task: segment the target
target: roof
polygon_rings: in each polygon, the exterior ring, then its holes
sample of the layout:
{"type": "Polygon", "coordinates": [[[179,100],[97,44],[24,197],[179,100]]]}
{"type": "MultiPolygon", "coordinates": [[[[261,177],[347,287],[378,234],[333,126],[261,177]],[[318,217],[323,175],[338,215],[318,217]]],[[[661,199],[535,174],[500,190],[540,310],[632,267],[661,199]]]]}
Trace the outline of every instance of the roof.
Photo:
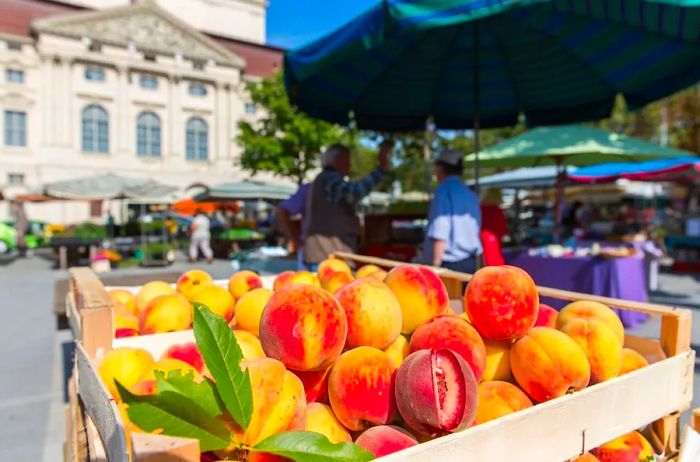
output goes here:
{"type": "MultiPolygon", "coordinates": [[[[87,9],[50,0],[0,0],[0,33],[30,37],[32,21],[56,15],[76,12],[82,10],[89,11],[87,9]]],[[[280,69],[284,51],[280,48],[217,36],[210,34],[203,34],[207,35],[219,44],[246,61],[245,74],[261,77],[268,77],[280,69]]]]}

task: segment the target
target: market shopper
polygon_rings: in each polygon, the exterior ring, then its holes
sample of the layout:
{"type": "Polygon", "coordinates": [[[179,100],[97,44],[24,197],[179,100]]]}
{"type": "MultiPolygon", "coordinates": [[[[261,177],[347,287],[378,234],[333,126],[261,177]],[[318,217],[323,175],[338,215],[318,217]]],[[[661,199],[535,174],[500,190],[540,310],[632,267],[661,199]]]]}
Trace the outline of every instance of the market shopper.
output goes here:
{"type": "Polygon", "coordinates": [[[472,273],[476,270],[476,258],[483,251],[480,239],[480,224],[481,220],[478,197],[465,184],[462,178],[464,153],[454,150],[444,150],[435,162],[435,173],[439,184],[430,205],[422,258],[424,263],[436,266],[441,266],[456,271],[472,273]]]}
{"type": "Polygon", "coordinates": [[[205,215],[201,209],[197,209],[196,215],[191,224],[191,231],[189,251],[190,262],[196,262],[198,258],[198,252],[201,250],[209,264],[213,259],[213,253],[210,246],[210,230],[211,224],[209,218],[205,215]]]}
{"type": "Polygon", "coordinates": [[[480,237],[483,249],[484,263],[485,266],[493,266],[504,265],[505,263],[501,248],[501,242],[508,233],[507,221],[504,213],[500,206],[502,199],[500,190],[495,188],[489,188],[484,192],[481,203],[481,228],[480,237]]]}
{"type": "Polygon", "coordinates": [[[23,202],[19,201],[14,201],[11,208],[14,220],[15,236],[15,242],[19,257],[25,257],[27,249],[25,237],[30,228],[28,219],[24,207],[23,202]]]}
{"type": "Polygon", "coordinates": [[[307,214],[304,226],[305,241],[303,246],[304,258],[307,265],[312,270],[332,253],[337,251],[356,252],[360,233],[360,224],[355,208],[358,202],[372,191],[383,177],[388,166],[389,156],[393,149],[393,143],[385,141],[380,144],[378,155],[378,167],[362,179],[352,182],[346,181],[345,177],[350,173],[351,161],[349,148],[341,144],[333,144],[323,153],[322,164],[323,169],[311,184],[308,195],[307,214]]]}
{"type": "Polygon", "coordinates": [[[312,183],[303,183],[293,195],[279,204],[276,209],[276,219],[278,228],[289,242],[289,251],[297,256],[297,270],[303,270],[307,269],[304,264],[303,253],[304,232],[303,225],[305,218],[308,199],[308,192],[312,183]],[[300,217],[301,226],[296,226],[293,219],[296,215],[300,217]]]}

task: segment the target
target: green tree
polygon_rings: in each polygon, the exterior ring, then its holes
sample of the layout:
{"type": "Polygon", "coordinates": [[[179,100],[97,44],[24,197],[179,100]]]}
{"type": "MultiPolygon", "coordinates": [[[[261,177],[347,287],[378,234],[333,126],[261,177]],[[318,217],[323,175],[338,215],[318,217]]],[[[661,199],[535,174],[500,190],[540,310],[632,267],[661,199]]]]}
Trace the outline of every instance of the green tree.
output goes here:
{"type": "Polygon", "coordinates": [[[243,149],[240,162],[242,168],[253,173],[267,171],[283,177],[293,178],[299,185],[306,179],[308,172],[318,166],[318,157],[325,147],[335,142],[344,141],[347,136],[340,127],[311,117],[291,106],[285,92],[281,72],[274,76],[255,83],[250,83],[247,88],[253,103],[259,108],[261,116],[256,122],[242,121],[238,122],[238,133],[236,140],[243,149]]]}

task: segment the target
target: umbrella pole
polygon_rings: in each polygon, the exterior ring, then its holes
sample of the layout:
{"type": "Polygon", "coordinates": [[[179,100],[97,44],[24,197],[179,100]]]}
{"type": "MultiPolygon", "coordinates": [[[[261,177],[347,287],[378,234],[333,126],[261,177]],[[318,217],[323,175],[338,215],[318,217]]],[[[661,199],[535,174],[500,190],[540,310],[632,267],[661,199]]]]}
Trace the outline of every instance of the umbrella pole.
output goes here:
{"type": "Polygon", "coordinates": [[[479,195],[480,189],[479,181],[480,173],[479,157],[480,145],[480,102],[479,67],[480,63],[479,50],[479,22],[477,21],[474,25],[474,50],[473,57],[474,61],[473,84],[474,110],[474,119],[473,123],[474,135],[474,143],[475,161],[474,166],[475,180],[474,185],[477,196],[479,195]]]}
{"type": "Polygon", "coordinates": [[[557,172],[556,181],[555,204],[554,216],[555,220],[554,236],[557,243],[559,242],[561,237],[561,231],[562,213],[564,190],[565,176],[566,174],[562,164],[562,158],[558,156],[556,159],[557,172]]]}

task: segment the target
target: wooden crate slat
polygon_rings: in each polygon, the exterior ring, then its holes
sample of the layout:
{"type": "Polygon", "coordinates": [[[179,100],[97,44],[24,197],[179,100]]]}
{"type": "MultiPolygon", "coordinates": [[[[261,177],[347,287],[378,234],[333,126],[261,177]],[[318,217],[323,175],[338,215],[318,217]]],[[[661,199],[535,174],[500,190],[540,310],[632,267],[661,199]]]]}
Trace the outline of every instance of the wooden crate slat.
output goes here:
{"type": "Polygon", "coordinates": [[[113,333],[112,322],[112,311],[113,303],[103,285],[95,273],[90,268],[71,268],[70,273],[70,284],[73,303],[78,314],[79,320],[78,324],[80,337],[75,338],[82,341],[85,349],[92,358],[100,351],[110,350],[113,333]]]}

